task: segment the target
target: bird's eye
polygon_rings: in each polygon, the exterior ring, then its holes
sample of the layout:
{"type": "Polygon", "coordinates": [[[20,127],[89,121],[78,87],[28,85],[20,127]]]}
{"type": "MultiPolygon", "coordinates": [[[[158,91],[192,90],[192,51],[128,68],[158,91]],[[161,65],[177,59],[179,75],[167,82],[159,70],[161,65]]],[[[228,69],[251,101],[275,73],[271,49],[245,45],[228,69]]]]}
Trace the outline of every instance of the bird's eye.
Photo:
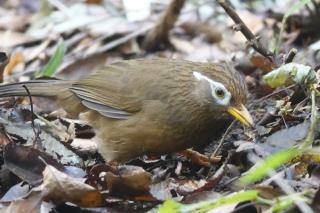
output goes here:
{"type": "Polygon", "coordinates": [[[225,93],[223,89],[219,88],[218,87],[215,91],[216,96],[220,98],[224,98],[225,97],[225,93]]]}

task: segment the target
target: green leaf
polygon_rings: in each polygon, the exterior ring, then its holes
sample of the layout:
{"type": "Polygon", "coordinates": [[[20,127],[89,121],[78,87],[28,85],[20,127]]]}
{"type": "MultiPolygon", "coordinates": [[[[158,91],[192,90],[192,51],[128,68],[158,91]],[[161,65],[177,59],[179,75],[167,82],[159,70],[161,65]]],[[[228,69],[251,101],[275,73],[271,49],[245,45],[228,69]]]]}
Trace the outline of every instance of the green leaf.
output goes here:
{"type": "Polygon", "coordinates": [[[289,162],[294,158],[302,154],[303,150],[300,149],[295,147],[296,148],[292,148],[285,150],[280,151],[274,154],[262,161],[253,166],[245,175],[241,177],[239,181],[240,185],[247,185],[255,182],[256,181],[260,180],[266,176],[267,176],[270,171],[275,170],[281,166],[289,162]]]}
{"type": "Polygon", "coordinates": [[[281,86],[288,86],[295,83],[302,84],[308,83],[306,84],[316,83],[316,75],[314,70],[309,66],[304,65],[292,62],[284,65],[280,67],[265,75],[263,78],[268,84],[270,87],[275,88],[281,86]]]}
{"type": "Polygon", "coordinates": [[[59,41],[57,47],[54,54],[50,59],[49,61],[37,75],[37,77],[43,76],[47,77],[51,77],[56,71],[62,62],[66,50],[65,45],[62,39],[60,40],[59,41]]]}
{"type": "Polygon", "coordinates": [[[288,17],[292,15],[294,13],[298,11],[311,1],[312,0],[300,0],[292,6],[285,14],[282,20],[282,24],[279,35],[278,36],[275,43],[275,53],[278,54],[279,52],[280,41],[282,37],[283,31],[284,31],[286,22],[288,17]]]}
{"type": "Polygon", "coordinates": [[[195,204],[188,204],[186,205],[180,204],[172,200],[167,200],[158,210],[159,213],[169,212],[171,213],[180,212],[184,212],[203,213],[215,208],[217,208],[224,205],[243,202],[246,201],[253,201],[257,200],[258,196],[258,191],[254,190],[250,190],[246,191],[243,191],[234,193],[227,196],[226,196],[209,201],[200,202],[195,204]]]}
{"type": "Polygon", "coordinates": [[[166,200],[158,210],[158,213],[164,213],[171,212],[169,213],[181,212],[180,207],[181,209],[182,205],[173,200],[167,200],[167,202],[166,200]]]}
{"type": "Polygon", "coordinates": [[[306,197],[304,197],[303,193],[296,193],[291,195],[283,196],[281,197],[276,199],[275,203],[272,205],[271,212],[282,212],[289,209],[293,204],[299,200],[299,201],[304,202],[308,202],[308,198],[307,200],[306,197]]]}

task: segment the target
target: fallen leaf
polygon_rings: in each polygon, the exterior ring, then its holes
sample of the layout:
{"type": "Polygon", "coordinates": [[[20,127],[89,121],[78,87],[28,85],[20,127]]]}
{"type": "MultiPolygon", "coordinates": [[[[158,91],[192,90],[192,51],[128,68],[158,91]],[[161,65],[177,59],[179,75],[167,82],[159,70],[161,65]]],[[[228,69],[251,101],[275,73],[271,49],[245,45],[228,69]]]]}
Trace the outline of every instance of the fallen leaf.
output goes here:
{"type": "MultiPolygon", "coordinates": [[[[24,118],[24,114],[30,114],[28,113],[23,113],[26,109],[20,105],[16,106],[17,107],[7,109],[3,107],[0,111],[0,118],[4,124],[6,132],[10,135],[13,140],[20,143],[22,142],[26,145],[32,146],[34,142],[35,135],[32,127],[30,123],[24,118]]],[[[43,150],[55,159],[65,165],[72,165],[80,167],[83,163],[83,160],[78,155],[63,144],[54,137],[51,132],[47,132],[43,127],[39,137],[43,143],[41,143],[43,150]]],[[[35,123],[40,125],[46,125],[38,119],[35,119],[35,123]]]]}
{"type": "Polygon", "coordinates": [[[30,190],[30,186],[28,184],[24,184],[21,182],[11,187],[3,196],[0,201],[1,202],[9,202],[24,198],[28,195],[30,190]]]}
{"type": "Polygon", "coordinates": [[[274,147],[274,151],[279,151],[277,150],[282,149],[289,148],[295,145],[300,141],[304,139],[308,133],[309,129],[310,121],[306,121],[302,123],[288,128],[282,129],[274,133],[268,137],[267,137],[266,141],[264,145],[262,143],[262,146],[266,145],[274,147]]]}
{"type": "Polygon", "coordinates": [[[204,180],[176,180],[172,178],[169,178],[161,182],[152,184],[150,187],[150,193],[151,193],[153,197],[157,198],[159,200],[165,200],[173,198],[178,199],[182,199],[184,195],[185,196],[188,195],[204,186],[208,182],[204,180]]]}
{"type": "Polygon", "coordinates": [[[27,195],[25,198],[13,201],[14,202],[11,202],[9,206],[2,209],[1,210],[2,213],[18,213],[22,212],[27,213],[40,213],[41,206],[42,200],[42,196],[40,192],[36,191],[33,191],[27,195]]]}
{"type": "Polygon", "coordinates": [[[92,71],[97,69],[103,66],[106,62],[106,60],[108,56],[108,54],[104,53],[96,53],[98,54],[93,54],[83,58],[76,58],[73,60],[64,62],[59,69],[56,75],[56,77],[64,79],[78,79],[91,73],[92,71]]]}
{"type": "Polygon", "coordinates": [[[274,64],[267,59],[259,55],[256,55],[256,54],[252,56],[250,60],[251,60],[251,63],[255,65],[258,68],[264,71],[264,73],[267,73],[273,70],[274,68],[274,64]]]}
{"type": "Polygon", "coordinates": [[[64,173],[49,165],[48,164],[43,172],[43,179],[42,190],[45,197],[55,203],[59,203],[70,202],[83,207],[96,207],[101,206],[102,202],[102,196],[98,190],[91,186],[78,179],[71,177],[64,173]]]}
{"type": "Polygon", "coordinates": [[[141,167],[125,165],[126,166],[119,166],[118,169],[117,174],[115,174],[111,172],[106,172],[105,179],[106,177],[107,186],[109,190],[111,195],[119,196],[120,197],[124,197],[140,195],[149,194],[149,188],[151,184],[151,174],[147,172],[142,168],[141,167]]]}
{"type": "Polygon", "coordinates": [[[300,84],[305,84],[316,83],[316,75],[314,70],[309,66],[292,62],[284,65],[272,71],[264,76],[263,79],[267,82],[270,87],[275,88],[281,86],[287,86],[291,85],[295,83],[300,84]]]}
{"type": "Polygon", "coordinates": [[[36,40],[31,36],[29,36],[24,33],[17,32],[11,31],[0,31],[0,45],[1,49],[4,48],[11,48],[18,45],[22,45],[24,43],[30,42],[34,40],[36,40]]]}
{"type": "Polygon", "coordinates": [[[11,55],[9,62],[5,68],[4,73],[4,75],[10,76],[14,70],[15,67],[19,64],[24,62],[24,57],[22,53],[20,52],[16,52],[15,54],[11,55]]]}
{"type": "Polygon", "coordinates": [[[4,147],[4,165],[13,173],[23,180],[27,182],[32,185],[36,185],[40,183],[42,179],[42,173],[45,168],[45,163],[53,165],[61,170],[65,168],[60,164],[51,156],[46,153],[33,148],[20,145],[16,145],[16,144],[12,142],[4,147]]]}

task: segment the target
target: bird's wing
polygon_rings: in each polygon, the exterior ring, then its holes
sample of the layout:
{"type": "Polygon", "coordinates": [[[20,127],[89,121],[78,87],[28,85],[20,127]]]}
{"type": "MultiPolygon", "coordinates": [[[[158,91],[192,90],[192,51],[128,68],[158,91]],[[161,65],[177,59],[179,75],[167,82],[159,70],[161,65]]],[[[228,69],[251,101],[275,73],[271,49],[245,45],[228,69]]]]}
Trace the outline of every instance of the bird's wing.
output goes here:
{"type": "Polygon", "coordinates": [[[141,110],[142,104],[141,97],[137,94],[135,85],[136,73],[134,73],[134,67],[132,68],[126,62],[121,62],[112,65],[108,65],[95,73],[90,75],[83,79],[78,81],[72,85],[70,89],[76,96],[80,98],[83,105],[90,109],[94,110],[107,117],[118,119],[126,119],[132,114],[141,110]]]}

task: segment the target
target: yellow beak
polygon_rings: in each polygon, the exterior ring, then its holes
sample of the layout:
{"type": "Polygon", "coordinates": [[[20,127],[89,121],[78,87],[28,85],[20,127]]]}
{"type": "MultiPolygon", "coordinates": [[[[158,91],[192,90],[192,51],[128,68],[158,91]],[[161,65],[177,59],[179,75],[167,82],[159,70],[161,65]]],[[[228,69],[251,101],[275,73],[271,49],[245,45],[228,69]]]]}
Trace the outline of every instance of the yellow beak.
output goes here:
{"type": "Polygon", "coordinates": [[[229,107],[227,110],[227,112],[231,115],[236,119],[237,119],[242,123],[247,126],[253,126],[253,121],[252,117],[244,105],[241,105],[240,109],[233,107],[229,107]]]}

